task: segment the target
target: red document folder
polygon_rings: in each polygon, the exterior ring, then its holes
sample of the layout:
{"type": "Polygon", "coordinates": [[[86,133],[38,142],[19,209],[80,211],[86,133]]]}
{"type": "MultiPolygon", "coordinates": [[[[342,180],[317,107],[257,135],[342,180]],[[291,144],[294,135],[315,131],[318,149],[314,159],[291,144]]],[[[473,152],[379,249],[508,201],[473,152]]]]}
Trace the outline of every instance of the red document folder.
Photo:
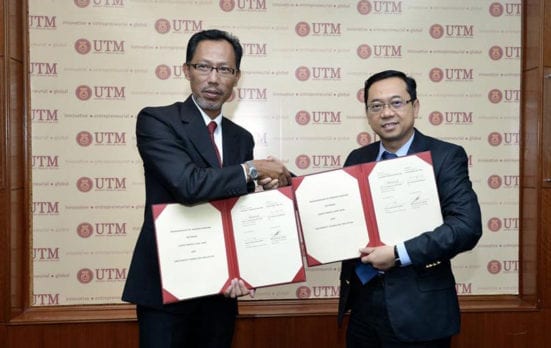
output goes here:
{"type": "Polygon", "coordinates": [[[367,246],[393,245],[429,231],[442,224],[442,218],[430,152],[423,152],[417,154],[384,161],[372,162],[294,178],[292,184],[295,191],[295,198],[308,265],[312,266],[359,257],[359,248],[367,246]]]}
{"type": "Polygon", "coordinates": [[[163,303],[169,303],[223,292],[233,278],[241,278],[249,289],[281,284],[305,281],[305,274],[293,201],[292,187],[288,186],[274,190],[259,192],[237,197],[190,206],[178,204],[157,204],[152,207],[153,211],[163,293],[163,303]]]}

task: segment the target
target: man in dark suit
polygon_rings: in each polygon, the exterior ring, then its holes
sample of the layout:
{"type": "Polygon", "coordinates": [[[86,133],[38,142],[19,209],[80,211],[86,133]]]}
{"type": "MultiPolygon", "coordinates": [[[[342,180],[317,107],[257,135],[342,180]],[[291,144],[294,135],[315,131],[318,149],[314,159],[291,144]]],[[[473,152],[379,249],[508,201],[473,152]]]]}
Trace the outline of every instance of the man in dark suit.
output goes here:
{"type": "MultiPolygon", "coordinates": [[[[426,136],[414,128],[414,121],[418,114],[420,105],[417,97],[415,80],[398,71],[388,70],[373,75],[365,82],[364,97],[369,125],[381,140],[351,152],[345,162],[346,166],[427,151],[431,153],[443,219],[443,224],[418,236],[394,245],[361,248],[362,258],[342,262],[339,313],[339,324],[347,310],[351,310],[347,333],[347,347],[450,347],[451,337],[460,331],[460,312],[450,260],[459,253],[472,249],[480,238],[482,232],[480,207],[468,174],[468,161],[466,153],[462,147],[426,136]]],[[[408,222],[404,220],[403,228],[408,229],[408,222]]]]}
{"type": "MultiPolygon", "coordinates": [[[[193,34],[188,43],[184,73],[190,83],[192,95],[185,101],[162,107],[145,107],[138,115],[136,129],[138,149],[144,165],[146,199],[143,225],[136,244],[122,298],[126,301],[136,303],[140,337],[140,348],[203,347],[218,348],[231,346],[237,308],[236,298],[250,293],[241,279],[233,279],[224,294],[193,299],[167,305],[162,305],[161,284],[151,205],[159,203],[171,203],[192,204],[245,194],[255,189],[254,179],[266,189],[289,184],[290,174],[280,161],[274,159],[253,160],[254,139],[250,133],[222,115],[222,105],[230,96],[240,77],[240,63],[242,55],[242,47],[237,38],[225,32],[217,30],[207,30],[193,34]]],[[[182,282],[193,282],[193,279],[182,279],[182,282]]]]}

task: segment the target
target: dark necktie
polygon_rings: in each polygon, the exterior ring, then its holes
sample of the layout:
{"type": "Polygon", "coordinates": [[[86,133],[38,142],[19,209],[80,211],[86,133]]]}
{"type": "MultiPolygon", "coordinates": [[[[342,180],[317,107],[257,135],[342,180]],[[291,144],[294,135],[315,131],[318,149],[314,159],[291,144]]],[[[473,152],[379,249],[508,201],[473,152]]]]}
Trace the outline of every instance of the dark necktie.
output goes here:
{"type": "Polygon", "coordinates": [[[207,127],[209,132],[211,142],[213,146],[217,156],[218,160],[219,166],[222,167],[222,162],[221,158],[220,153],[216,144],[214,137],[214,132],[217,127],[217,123],[213,121],[211,121],[208,125],[207,127]]]}
{"type": "MultiPolygon", "coordinates": [[[[356,266],[355,270],[358,277],[363,284],[365,284],[371,280],[375,276],[379,273],[371,264],[364,264],[360,261],[356,266]]],[[[393,159],[398,157],[396,154],[384,151],[381,156],[381,160],[393,159]]]]}

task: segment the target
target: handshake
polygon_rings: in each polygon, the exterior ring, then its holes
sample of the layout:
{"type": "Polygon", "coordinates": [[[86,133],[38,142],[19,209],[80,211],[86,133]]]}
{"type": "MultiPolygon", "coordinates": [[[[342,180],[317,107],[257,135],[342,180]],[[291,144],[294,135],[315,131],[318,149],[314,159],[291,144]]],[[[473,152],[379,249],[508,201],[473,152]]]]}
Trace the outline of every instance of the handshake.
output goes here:
{"type": "Polygon", "coordinates": [[[247,181],[256,180],[258,184],[265,190],[285,186],[291,184],[291,174],[281,161],[274,157],[268,155],[267,159],[246,161],[243,165],[247,175],[247,181]]]}

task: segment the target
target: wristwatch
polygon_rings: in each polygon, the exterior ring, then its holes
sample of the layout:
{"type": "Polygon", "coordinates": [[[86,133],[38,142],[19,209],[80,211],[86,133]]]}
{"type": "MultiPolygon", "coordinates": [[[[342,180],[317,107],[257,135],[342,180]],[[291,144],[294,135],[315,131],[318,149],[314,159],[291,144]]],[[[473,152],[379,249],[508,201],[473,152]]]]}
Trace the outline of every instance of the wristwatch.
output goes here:
{"type": "Polygon", "coordinates": [[[395,244],[394,249],[394,253],[395,261],[394,259],[395,265],[396,267],[400,267],[402,264],[397,250],[397,246],[395,244]]]}
{"type": "Polygon", "coordinates": [[[248,167],[248,174],[251,178],[252,180],[256,180],[258,177],[258,172],[252,161],[247,161],[246,163],[248,167]]]}

